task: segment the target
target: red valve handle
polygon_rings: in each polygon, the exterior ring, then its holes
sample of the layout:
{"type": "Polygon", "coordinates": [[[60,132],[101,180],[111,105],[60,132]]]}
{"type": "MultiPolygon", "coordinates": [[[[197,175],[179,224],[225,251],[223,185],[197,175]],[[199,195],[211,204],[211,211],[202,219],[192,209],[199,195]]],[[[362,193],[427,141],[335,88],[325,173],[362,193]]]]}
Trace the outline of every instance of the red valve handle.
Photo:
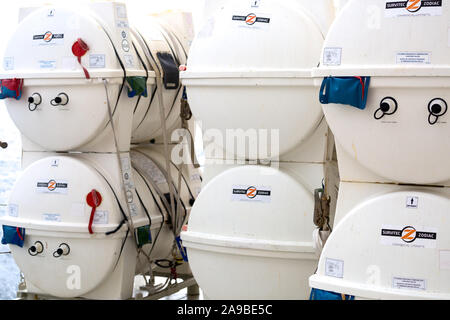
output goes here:
{"type": "Polygon", "coordinates": [[[77,57],[79,63],[83,69],[84,73],[85,73],[86,79],[90,79],[90,76],[88,71],[81,63],[81,59],[90,49],[88,45],[80,38],[78,38],[76,42],[73,44],[72,49],[73,54],[77,57]]]}
{"type": "Polygon", "coordinates": [[[93,229],[92,231],[92,226],[96,210],[101,204],[102,202],[102,197],[100,193],[94,189],[88,194],[86,198],[87,204],[91,207],[92,207],[88,228],[90,234],[94,234],[93,229]]]}

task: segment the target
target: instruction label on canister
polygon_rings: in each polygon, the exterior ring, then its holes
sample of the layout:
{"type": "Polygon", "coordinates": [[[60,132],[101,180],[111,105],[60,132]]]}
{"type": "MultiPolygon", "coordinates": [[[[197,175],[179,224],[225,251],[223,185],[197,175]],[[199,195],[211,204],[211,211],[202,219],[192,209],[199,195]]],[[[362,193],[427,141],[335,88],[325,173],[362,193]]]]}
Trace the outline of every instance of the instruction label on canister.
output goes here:
{"type": "Polygon", "coordinates": [[[344,276],[344,261],[333,259],[328,259],[327,257],[325,267],[325,275],[331,277],[337,278],[341,278],[341,280],[344,276]]]}
{"type": "Polygon", "coordinates": [[[393,280],[393,288],[399,289],[412,290],[418,290],[425,291],[426,289],[426,281],[427,280],[406,278],[394,277],[393,280]]]}
{"type": "Polygon", "coordinates": [[[105,68],[106,64],[106,55],[104,54],[93,54],[89,55],[89,67],[92,68],[105,68]]]}
{"type": "Polygon", "coordinates": [[[431,54],[428,52],[398,52],[396,56],[396,63],[399,64],[430,64],[431,62],[431,54]]]}
{"type": "Polygon", "coordinates": [[[55,222],[61,222],[61,215],[59,214],[43,214],[42,216],[44,221],[55,222]]]}
{"type": "Polygon", "coordinates": [[[271,187],[261,186],[253,186],[235,185],[232,189],[232,201],[258,202],[265,203],[271,203],[272,193],[271,187]]]}
{"type": "Polygon", "coordinates": [[[94,217],[93,224],[98,224],[96,225],[103,224],[108,224],[109,222],[109,215],[108,211],[99,211],[97,210],[94,217]]]}
{"type": "Polygon", "coordinates": [[[442,4],[442,0],[411,0],[407,1],[386,1],[385,12],[385,16],[388,18],[407,16],[441,16],[443,12],[442,4]]]}
{"type": "Polygon", "coordinates": [[[339,66],[341,65],[342,55],[342,48],[332,48],[326,47],[328,48],[324,48],[323,57],[323,64],[327,66],[339,66]]]}

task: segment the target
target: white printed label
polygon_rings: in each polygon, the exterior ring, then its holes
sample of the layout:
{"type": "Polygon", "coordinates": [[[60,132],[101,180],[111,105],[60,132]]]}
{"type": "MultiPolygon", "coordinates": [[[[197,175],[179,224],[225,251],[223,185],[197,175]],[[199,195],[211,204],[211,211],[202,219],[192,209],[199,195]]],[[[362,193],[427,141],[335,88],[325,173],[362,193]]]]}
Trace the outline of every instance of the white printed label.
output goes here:
{"type": "Polygon", "coordinates": [[[9,204],[8,207],[8,215],[11,217],[15,217],[16,219],[19,215],[19,206],[14,204],[9,204]]]}
{"type": "Polygon", "coordinates": [[[117,18],[122,19],[127,19],[127,11],[125,6],[123,5],[117,5],[116,8],[117,18]]]}
{"type": "Polygon", "coordinates": [[[342,48],[324,48],[323,59],[323,61],[324,65],[331,66],[339,66],[341,65],[342,53],[342,48]]]}
{"type": "Polygon", "coordinates": [[[3,66],[5,71],[15,70],[14,69],[14,58],[12,57],[6,57],[4,58],[4,62],[3,66]]]}
{"type": "Polygon", "coordinates": [[[39,64],[40,69],[47,69],[52,70],[56,68],[56,61],[54,60],[41,60],[38,62],[39,64]]]}
{"type": "Polygon", "coordinates": [[[117,22],[117,27],[121,29],[128,29],[129,27],[129,25],[127,21],[125,21],[121,20],[117,22]]]}
{"type": "Polygon", "coordinates": [[[398,52],[396,56],[396,63],[399,64],[430,64],[431,62],[431,54],[427,52],[398,52]]]}
{"type": "Polygon", "coordinates": [[[129,205],[130,212],[132,217],[134,217],[138,216],[138,210],[137,206],[133,203],[129,205]]]}
{"type": "Polygon", "coordinates": [[[59,180],[48,179],[43,179],[39,181],[38,181],[36,185],[38,194],[39,193],[44,193],[63,194],[67,194],[69,185],[67,181],[59,180]]]}
{"type": "Polygon", "coordinates": [[[442,6],[442,0],[434,0],[430,1],[420,0],[406,0],[401,1],[386,1],[385,14],[386,17],[389,18],[407,16],[438,16],[442,15],[443,11],[442,6]]]}
{"type": "Polygon", "coordinates": [[[418,209],[419,205],[419,198],[417,197],[407,197],[406,203],[406,207],[409,209],[418,209]]]}
{"type": "Polygon", "coordinates": [[[104,54],[93,54],[89,55],[89,64],[90,68],[105,68],[106,64],[106,55],[104,54]]]}
{"type": "Polygon", "coordinates": [[[52,159],[51,166],[51,167],[55,167],[55,168],[59,167],[59,159],[54,159],[53,161],[52,159]]]}
{"type": "Polygon", "coordinates": [[[325,272],[326,276],[338,278],[343,278],[344,276],[344,261],[338,260],[330,259],[326,258],[325,272]]]}
{"type": "Polygon", "coordinates": [[[393,288],[399,289],[414,290],[426,290],[426,280],[418,279],[414,279],[404,278],[394,277],[393,280],[393,288]]]}
{"type": "Polygon", "coordinates": [[[389,246],[393,246],[410,248],[414,248],[435,249],[437,245],[437,237],[438,233],[437,229],[416,227],[412,226],[397,227],[393,226],[383,226],[381,232],[381,244],[389,246]]]}
{"type": "Polygon", "coordinates": [[[106,211],[99,211],[97,210],[94,217],[93,224],[98,224],[96,225],[103,224],[108,224],[109,222],[109,213],[106,211]]]}
{"type": "Polygon", "coordinates": [[[261,4],[261,0],[252,0],[250,1],[251,5],[250,3],[251,8],[259,8],[260,4],[261,4]]]}
{"type": "Polygon", "coordinates": [[[237,185],[233,186],[232,193],[232,200],[235,201],[253,202],[270,203],[272,196],[272,192],[271,187],[259,186],[260,187],[250,186],[237,185]]]}
{"type": "Polygon", "coordinates": [[[44,214],[42,215],[44,220],[46,221],[53,222],[61,222],[61,218],[60,214],[44,214]]]}
{"type": "Polygon", "coordinates": [[[134,64],[134,57],[131,55],[124,55],[124,59],[126,66],[132,67],[134,64]]]}

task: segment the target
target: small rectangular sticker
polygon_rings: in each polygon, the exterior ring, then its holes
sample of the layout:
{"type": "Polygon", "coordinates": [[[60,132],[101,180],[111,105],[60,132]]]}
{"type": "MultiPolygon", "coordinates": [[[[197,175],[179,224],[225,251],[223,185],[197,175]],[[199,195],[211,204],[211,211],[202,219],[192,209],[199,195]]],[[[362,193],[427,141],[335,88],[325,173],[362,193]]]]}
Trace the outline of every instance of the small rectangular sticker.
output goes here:
{"type": "Polygon", "coordinates": [[[123,5],[116,5],[116,10],[117,18],[120,19],[127,19],[127,10],[125,6],[123,5]]]}
{"type": "Polygon", "coordinates": [[[14,204],[9,204],[8,207],[8,215],[11,217],[15,217],[16,219],[19,215],[19,206],[14,204]]]}
{"type": "Polygon", "coordinates": [[[426,228],[410,226],[397,227],[393,226],[383,226],[381,232],[381,245],[392,246],[411,248],[435,249],[437,245],[437,239],[438,233],[437,229],[431,228],[426,228]]]}
{"type": "Polygon", "coordinates": [[[54,60],[42,60],[38,61],[40,69],[46,69],[51,70],[56,69],[56,61],[54,60]]]}
{"type": "Polygon", "coordinates": [[[126,66],[130,67],[134,66],[134,57],[131,55],[124,55],[124,59],[125,63],[126,66]]]}
{"type": "Polygon", "coordinates": [[[428,52],[398,52],[396,56],[396,63],[399,64],[430,64],[431,62],[431,54],[428,52]]]}
{"type": "Polygon", "coordinates": [[[408,16],[441,16],[443,12],[442,4],[442,0],[410,0],[406,1],[386,1],[385,12],[385,17],[390,18],[408,16]]]}
{"type": "Polygon", "coordinates": [[[419,205],[419,199],[418,197],[410,196],[412,197],[407,197],[406,204],[406,208],[411,209],[418,209],[419,205]]]}
{"type": "Polygon", "coordinates": [[[98,224],[96,225],[103,224],[108,224],[109,222],[109,213],[106,211],[99,211],[97,210],[94,217],[93,224],[98,224]]]}
{"type": "Polygon", "coordinates": [[[14,70],[14,57],[5,57],[3,66],[5,71],[9,71],[14,70]]]}
{"type": "Polygon", "coordinates": [[[425,291],[426,289],[426,280],[418,279],[402,278],[398,277],[394,277],[393,280],[393,288],[398,289],[412,290],[416,290],[425,291]]]}
{"type": "Polygon", "coordinates": [[[342,48],[324,48],[323,59],[323,61],[324,65],[329,66],[339,66],[341,65],[342,55],[342,48]]]}
{"type": "Polygon", "coordinates": [[[134,217],[138,216],[139,212],[138,208],[137,207],[134,203],[131,203],[129,206],[131,216],[134,217]]]}
{"type": "Polygon", "coordinates": [[[104,54],[93,54],[89,55],[89,67],[92,68],[105,68],[106,64],[106,55],[104,54]]]}
{"type": "Polygon", "coordinates": [[[50,179],[46,181],[46,180],[43,179],[36,183],[37,192],[40,193],[62,194],[67,194],[68,192],[69,185],[67,181],[59,180],[54,180],[50,179]]]}
{"type": "Polygon", "coordinates": [[[235,201],[252,202],[271,203],[272,193],[271,187],[267,187],[263,186],[256,187],[252,186],[237,185],[232,187],[232,200],[235,201]]]}
{"type": "Polygon", "coordinates": [[[44,221],[55,222],[61,222],[61,218],[60,214],[43,214],[42,217],[43,215],[43,219],[44,221]]]}
{"type": "Polygon", "coordinates": [[[341,278],[341,280],[344,276],[344,261],[332,259],[326,259],[325,272],[326,276],[337,278],[341,278]]]}

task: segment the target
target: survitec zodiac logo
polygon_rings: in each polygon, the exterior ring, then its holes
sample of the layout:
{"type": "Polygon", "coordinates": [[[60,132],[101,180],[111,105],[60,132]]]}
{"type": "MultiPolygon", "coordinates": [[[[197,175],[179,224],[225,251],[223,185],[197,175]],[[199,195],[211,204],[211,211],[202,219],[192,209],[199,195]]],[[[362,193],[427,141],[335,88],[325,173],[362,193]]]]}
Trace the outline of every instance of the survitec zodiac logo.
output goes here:
{"type": "Polygon", "coordinates": [[[442,0],[410,0],[406,1],[386,2],[386,9],[404,9],[409,12],[411,13],[415,13],[419,12],[422,8],[433,8],[442,7],[442,0]]]}

